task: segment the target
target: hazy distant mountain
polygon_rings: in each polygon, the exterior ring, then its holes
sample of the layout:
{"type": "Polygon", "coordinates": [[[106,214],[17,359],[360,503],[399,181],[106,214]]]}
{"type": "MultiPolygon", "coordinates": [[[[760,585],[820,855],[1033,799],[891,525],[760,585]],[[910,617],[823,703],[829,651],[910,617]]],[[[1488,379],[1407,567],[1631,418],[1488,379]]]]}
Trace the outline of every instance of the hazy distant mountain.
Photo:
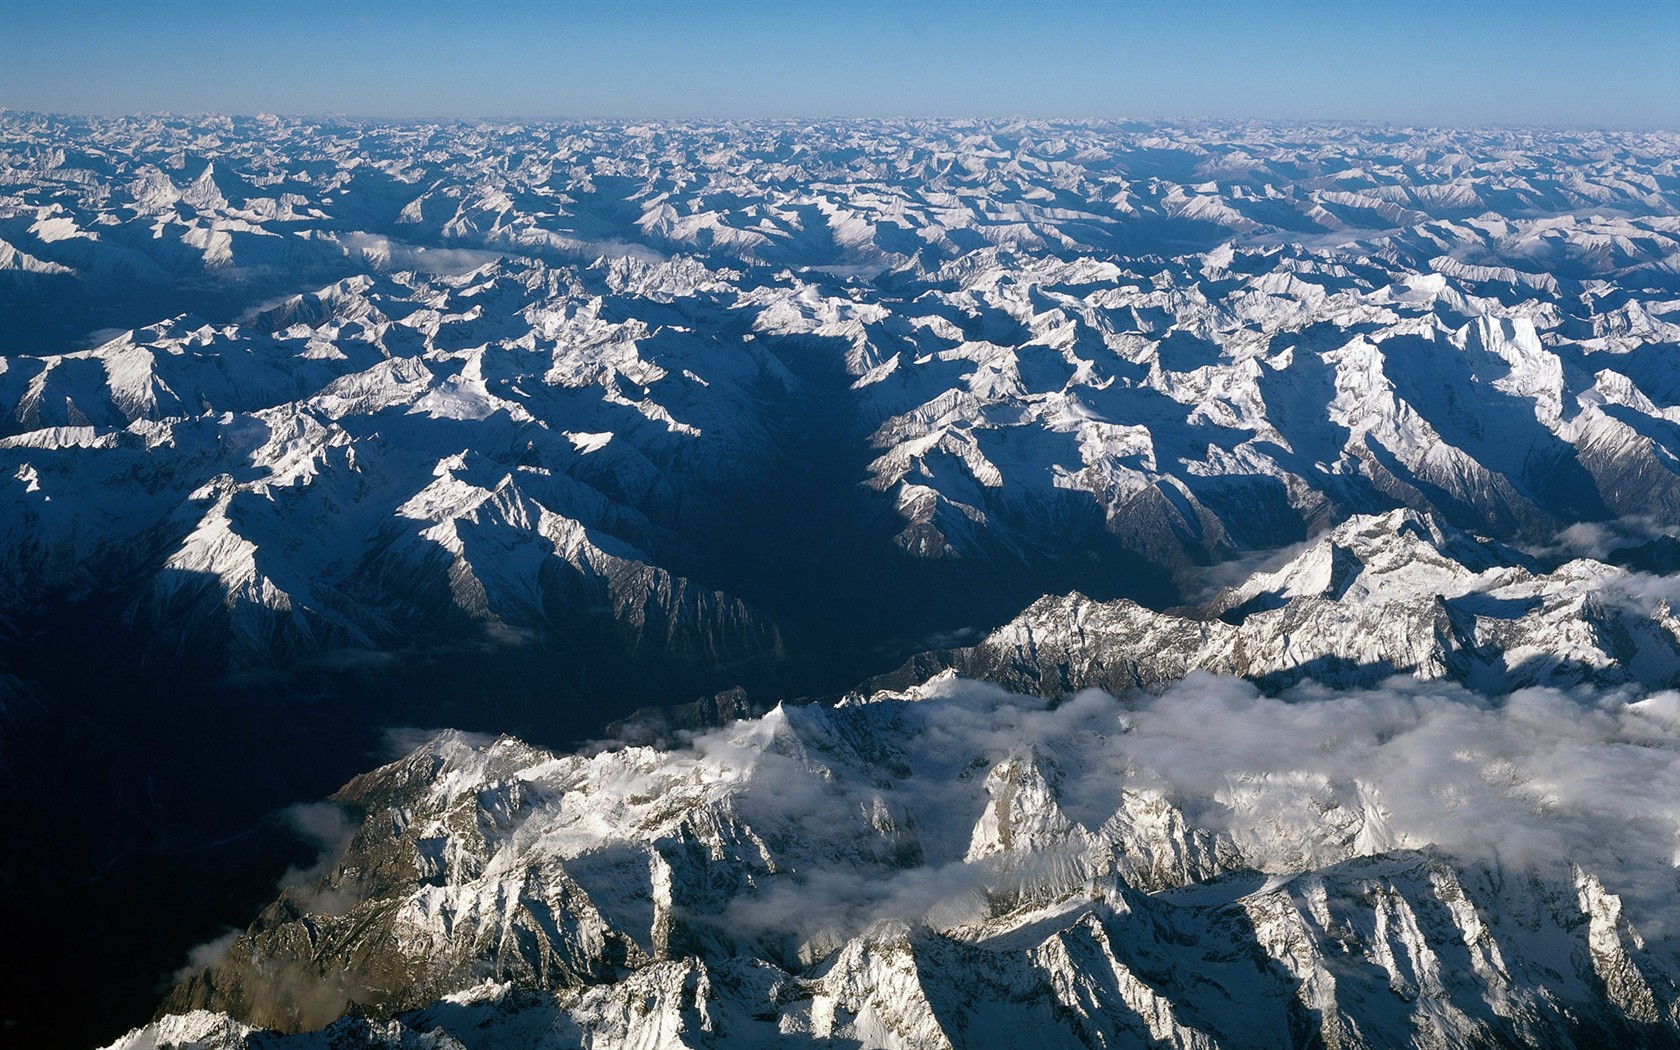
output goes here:
{"type": "Polygon", "coordinates": [[[265,816],[380,764],[387,729],[445,725],[532,740],[483,748],[446,736],[343,789],[360,833],[319,887],[282,896],[221,961],[171,992],[168,1017],[133,1044],[267,1045],[250,1025],[296,1029],[361,1009],[322,1039],[619,1046],[821,1037],[871,1046],[969,1046],[1036,1036],[1087,1045],[1473,1045],[1615,1038],[1673,1042],[1680,971],[1653,885],[1661,851],[1597,852],[1611,834],[1669,842],[1680,825],[1591,777],[1666,775],[1680,655],[1672,550],[1680,492],[1680,138],[1673,134],[1216,124],[969,122],[418,124],[201,117],[80,120],[3,111],[0,120],[0,811],[12,829],[0,865],[12,925],[67,961],[116,940],[120,1003],[74,1038],[105,1041],[142,1019],[159,976],[228,922],[243,925],[297,849],[265,816]],[[1425,787],[1313,757],[1347,704],[1399,713],[1372,745],[1448,722],[1474,736],[1438,809],[1523,817],[1498,850],[1398,816],[1425,787]],[[1203,748],[1216,757],[1279,718],[1303,723],[1276,751],[1133,792],[1156,758],[1081,717],[1151,723],[1180,702],[1209,716],[1203,748]],[[624,730],[654,747],[559,758],[635,710],[695,702],[624,730]],[[877,875],[916,907],[860,903],[829,929],[799,925],[877,875]],[[1083,726],[1036,742],[962,736],[985,717],[1083,726]],[[751,813],[765,761],[809,813],[751,813]],[[771,711],[687,744],[678,728],[771,711]],[[1194,705],[1234,696],[1230,726],[1194,705]],[[1579,733],[1580,764],[1544,749],[1579,733]]]}

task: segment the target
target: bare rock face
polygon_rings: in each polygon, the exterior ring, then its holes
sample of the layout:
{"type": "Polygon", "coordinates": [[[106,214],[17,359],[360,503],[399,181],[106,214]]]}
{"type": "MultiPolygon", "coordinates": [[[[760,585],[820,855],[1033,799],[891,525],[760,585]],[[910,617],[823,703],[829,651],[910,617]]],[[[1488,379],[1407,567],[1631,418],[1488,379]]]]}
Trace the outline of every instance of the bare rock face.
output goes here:
{"type": "MultiPolygon", "coordinates": [[[[706,669],[778,659],[784,627],[824,597],[777,590],[788,574],[845,594],[847,612],[914,601],[928,575],[955,580],[952,595],[1002,588],[1006,567],[1056,593],[1082,568],[1100,597],[1170,598],[1169,574],[1193,586],[1196,566],[1302,539],[1357,514],[1407,507],[1504,540],[1542,540],[1572,523],[1680,513],[1680,399],[1664,355],[1680,332],[1672,136],[1662,133],[1390,135],[1270,126],[815,124],[795,132],[771,126],[392,128],[295,122],[61,121],[8,112],[0,168],[0,305],[18,291],[0,383],[0,596],[17,615],[49,620],[105,612],[140,637],[234,672],[291,667],[324,653],[391,652],[428,633],[589,634],[600,651],[706,669]],[[805,571],[815,549],[845,564],[830,576],[805,571]],[[59,328],[93,311],[99,336],[59,328]]],[[[969,603],[995,624],[997,602],[969,603]]]]}
{"type": "Polygon", "coordinates": [[[1680,778],[1680,735],[1671,700],[1530,689],[1494,706],[1461,687],[1438,684],[1272,699],[1235,680],[1201,675],[1129,706],[1092,691],[1055,706],[946,675],[912,691],[824,707],[779,708],[665,751],[632,746],[569,757],[451,733],[346,786],[332,801],[360,819],[348,844],[319,883],[291,888],[216,961],[171,992],[162,1019],[117,1046],[466,1045],[778,1045],[839,1039],[870,1047],[1156,1044],[1183,1046],[1554,1045],[1608,1032],[1630,1045],[1668,1045],[1680,1023],[1680,953],[1664,919],[1673,881],[1663,840],[1625,838],[1664,820],[1660,803],[1620,802],[1582,786],[1643,762],[1659,789],[1680,778]],[[1567,754],[1580,780],[1558,789],[1556,761],[1567,754]],[[1535,722],[1548,721],[1557,739],[1534,745],[1535,722]]]}
{"type": "MultiPolygon", "coordinates": [[[[1546,550],[1619,528],[1661,544],[1680,518],[1680,142],[1673,133],[1018,122],[397,125],[209,117],[66,120],[5,110],[0,129],[0,819],[0,883],[16,913],[79,914],[78,886],[142,852],[214,881],[191,852],[350,775],[390,724],[487,726],[552,743],[590,739],[634,707],[704,700],[624,727],[636,745],[571,756],[453,733],[347,786],[336,800],[355,832],[324,874],[293,886],[124,1045],[655,1046],[813,1041],[865,1046],[1443,1046],[1674,1042],[1672,747],[1680,647],[1672,581],[1546,550]],[[775,696],[836,695],[916,651],[951,641],[833,708],[768,707],[775,696]],[[1183,604],[1264,551],[1286,556],[1201,604],[1183,604]]],[[[143,946],[88,919],[80,941],[42,936],[79,963],[92,939],[143,946]]]]}
{"type": "Polygon", "coordinates": [[[1680,626],[1669,604],[1667,582],[1587,559],[1572,560],[1547,573],[1519,551],[1455,530],[1412,511],[1395,511],[1379,516],[1356,516],[1316,540],[1272,572],[1260,572],[1195,609],[1159,613],[1129,601],[1097,602],[1078,594],[1044,597],[972,648],[925,653],[877,684],[890,687],[945,668],[1021,691],[1054,698],[1092,687],[1116,692],[1160,688],[1196,669],[1244,677],[1275,690],[1306,679],[1335,687],[1369,686],[1398,673],[1425,680],[1448,679],[1495,693],[1531,685],[1639,683],[1651,688],[1680,682],[1680,626]]]}

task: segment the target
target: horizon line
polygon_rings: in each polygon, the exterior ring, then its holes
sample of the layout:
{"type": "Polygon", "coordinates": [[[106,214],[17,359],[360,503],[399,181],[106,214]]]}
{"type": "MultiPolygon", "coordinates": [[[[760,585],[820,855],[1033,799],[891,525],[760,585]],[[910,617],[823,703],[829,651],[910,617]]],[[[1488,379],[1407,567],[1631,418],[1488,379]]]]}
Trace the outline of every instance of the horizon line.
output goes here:
{"type": "Polygon", "coordinates": [[[111,113],[28,109],[0,104],[0,115],[39,117],[64,120],[221,119],[237,120],[340,121],[359,124],[383,123],[401,125],[446,124],[507,124],[520,123],[684,126],[697,124],[774,125],[820,124],[1031,124],[1100,126],[1132,123],[1150,125],[1172,124],[1229,126],[1258,125],[1297,127],[1358,127],[1416,131],[1464,131],[1501,130],[1520,131],[1640,133],[1663,132],[1680,133],[1680,124],[1558,122],[1519,120],[1467,122],[1423,122],[1364,117],[1290,117],[1193,115],[1057,116],[1016,114],[868,115],[800,115],[792,116],[692,115],[688,116],[513,114],[446,115],[396,115],[334,111],[282,111],[160,110],[111,113]]]}

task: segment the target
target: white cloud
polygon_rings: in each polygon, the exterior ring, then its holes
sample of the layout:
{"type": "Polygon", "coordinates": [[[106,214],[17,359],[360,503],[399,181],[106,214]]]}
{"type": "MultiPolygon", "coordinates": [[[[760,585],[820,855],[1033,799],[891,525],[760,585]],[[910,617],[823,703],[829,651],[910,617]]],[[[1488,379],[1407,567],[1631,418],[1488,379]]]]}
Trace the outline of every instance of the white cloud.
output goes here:
{"type": "Polygon", "coordinates": [[[732,905],[729,921],[737,928],[819,939],[881,920],[961,922],[981,914],[983,894],[1074,857],[1076,846],[1051,847],[1002,867],[963,859],[987,806],[986,772],[1011,756],[1024,756],[1051,773],[1060,814],[1092,833],[1122,808],[1125,790],[1159,793],[1174,801],[1190,822],[1230,842],[1249,866],[1286,875],[1376,851],[1433,847],[1467,864],[1560,872],[1577,863],[1626,899],[1631,916],[1647,935],[1663,932],[1675,890],[1680,827],[1680,694],[1530,688],[1495,700],[1457,686],[1398,678],[1378,688],[1338,693],[1312,686],[1269,698],[1244,681],[1195,673],[1161,695],[1125,703],[1091,690],[1055,707],[976,682],[936,682],[925,698],[849,706],[833,711],[801,709],[697,738],[701,763],[752,768],[735,808],[772,839],[831,845],[831,857],[732,905]],[[877,858],[849,856],[874,811],[913,826],[923,851],[920,866],[896,867],[877,858]]]}

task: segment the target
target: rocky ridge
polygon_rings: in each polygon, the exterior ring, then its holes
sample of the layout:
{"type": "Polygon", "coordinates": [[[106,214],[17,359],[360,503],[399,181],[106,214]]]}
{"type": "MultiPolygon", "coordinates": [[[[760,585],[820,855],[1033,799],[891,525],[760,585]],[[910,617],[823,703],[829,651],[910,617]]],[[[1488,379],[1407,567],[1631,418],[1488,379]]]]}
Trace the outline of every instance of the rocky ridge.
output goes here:
{"type": "Polygon", "coordinates": [[[665,747],[612,744],[588,755],[558,756],[515,741],[445,734],[398,762],[352,781],[331,802],[353,816],[347,843],[318,882],[291,887],[213,962],[178,985],[158,1022],[116,1045],[324,1046],[348,1039],[379,1045],[729,1046],[848,1040],[863,1046],[1143,1045],[1220,1046],[1568,1045],[1575,1040],[1670,1046],[1680,1025],[1680,957],[1670,932],[1671,858],[1661,845],[1679,831],[1661,786],[1680,776],[1673,691],[1680,663],[1666,580],[1579,558],[1549,570],[1514,549],[1401,511],[1353,519],[1207,602],[1194,617],[1074,597],[1045,599],[974,648],[926,656],[944,668],[921,684],[679,732],[665,747]],[[1599,789],[1630,775],[1651,785],[1628,797],[1599,789]],[[955,676],[957,671],[1041,694],[1033,697],[955,676]]]}
{"type": "Polygon", "coordinates": [[[523,733],[560,751],[449,736],[345,789],[358,834],[331,873],[288,893],[133,1042],[463,1042],[622,1044],[821,1038],[877,1045],[969,1045],[1028,1031],[1074,1043],[1397,1045],[1669,1040],[1674,1024],[1668,762],[1678,649],[1668,581],[1591,560],[1528,556],[1580,531],[1639,525],[1663,543],[1680,508],[1680,152],[1671,133],[1139,122],[413,123],[210,117],[88,120],[0,111],[0,625],[7,925],[68,958],[169,941],[206,900],[196,881],[273,806],[315,796],[367,765],[384,726],[453,724],[523,733]],[[559,756],[632,707],[723,691],[637,730],[677,745],[559,756]],[[183,893],[166,934],[129,936],[136,868],[183,893]],[[835,694],[927,648],[904,672],[837,707],[764,707],[777,696],[835,694]],[[1236,564],[1294,544],[1285,561],[1206,602],[1183,604],[1236,564]],[[723,735],[681,729],[750,713],[723,735]]]}
{"type": "Polygon", "coordinates": [[[1407,506],[1504,540],[1541,541],[1579,521],[1680,509],[1680,394],[1664,361],[1680,335],[1680,204],[1672,143],[1662,135],[1346,129],[1324,142],[1311,129],[1250,124],[324,125],[278,119],[70,121],[5,113],[0,238],[32,262],[0,271],[34,305],[7,311],[21,321],[127,310],[108,330],[21,339],[0,375],[7,607],[34,619],[87,614],[94,595],[151,634],[173,627],[188,648],[214,634],[231,670],[290,665],[326,650],[388,651],[425,631],[487,625],[502,635],[575,633],[587,606],[624,626],[602,649],[642,657],[667,648],[685,667],[773,660],[802,603],[777,589],[781,578],[826,586],[904,571],[915,585],[982,593],[1001,567],[1041,585],[1010,608],[948,609],[858,642],[903,648],[906,633],[952,630],[966,613],[1000,618],[1085,574],[1104,599],[1122,595],[1159,605],[1172,589],[1149,571],[1195,585],[1196,566],[1307,537],[1354,514],[1407,506]],[[817,499],[847,565],[833,579],[817,577],[785,507],[817,499]],[[768,570],[746,548],[786,549],[768,570]],[[943,576],[905,567],[916,560],[949,562],[943,576]]]}
{"type": "Polygon", "coordinates": [[[1673,696],[1604,698],[1590,714],[1581,696],[1533,689],[1488,708],[1457,687],[1411,687],[1274,701],[1230,680],[1195,676],[1155,700],[1126,706],[1093,691],[1056,706],[945,676],[915,690],[825,707],[786,708],[703,735],[676,752],[630,747],[568,757],[450,734],[347,786],[334,801],[356,815],[352,839],[320,883],[290,889],[215,962],[171,993],[168,1016],[116,1046],[549,1046],[750,1046],[838,1040],[874,1047],[1049,1045],[1299,1046],[1536,1045],[1618,1036],[1627,1045],[1669,1045],[1680,1019],[1680,962],[1664,915],[1673,888],[1661,837],[1640,845],[1617,836],[1677,830],[1661,805],[1617,804],[1550,781],[1552,756],[1569,755],[1592,775],[1637,765],[1659,783],[1678,774],[1673,696]],[[1544,721],[1556,745],[1521,747],[1544,721]],[[1223,719],[1221,742],[1207,744],[1207,719],[1223,719]]]}
{"type": "Polygon", "coordinates": [[[1035,695],[1057,697],[1096,687],[1121,695],[1139,689],[1159,689],[1195,670],[1245,677],[1273,690],[1305,680],[1338,687],[1370,686],[1396,674],[1455,681],[1495,694],[1532,685],[1637,684],[1662,689],[1680,684],[1680,622],[1673,611],[1674,580],[1630,571],[1587,558],[1574,558],[1548,571],[1515,549],[1441,525],[1427,516],[1402,510],[1351,518],[1312,542],[1273,571],[1259,572],[1198,607],[1160,613],[1127,600],[1100,603],[1078,594],[1047,596],[972,647],[923,653],[875,684],[900,687],[945,669],[1035,695]]]}

